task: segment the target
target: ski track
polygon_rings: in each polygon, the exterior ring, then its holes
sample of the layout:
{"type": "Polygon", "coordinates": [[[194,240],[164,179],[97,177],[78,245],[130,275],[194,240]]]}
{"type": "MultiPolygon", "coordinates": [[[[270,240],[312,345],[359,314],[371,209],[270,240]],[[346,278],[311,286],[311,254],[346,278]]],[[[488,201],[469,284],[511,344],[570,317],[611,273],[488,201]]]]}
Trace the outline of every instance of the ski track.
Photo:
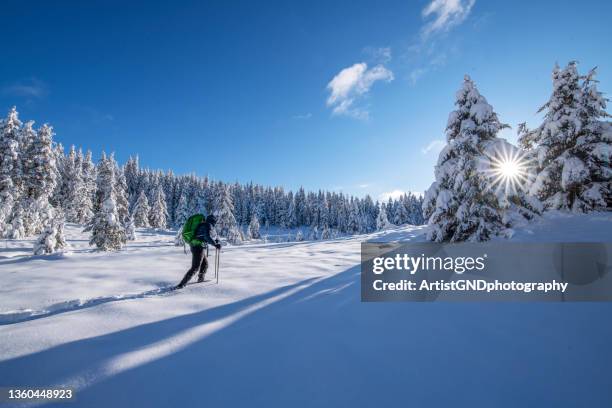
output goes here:
{"type": "Polygon", "coordinates": [[[141,293],[109,296],[86,299],[78,299],[61,302],[54,304],[43,310],[26,310],[0,313],[0,326],[18,323],[47,317],[71,311],[75,311],[100,305],[111,302],[130,300],[141,299],[153,296],[166,295],[173,293],[173,286],[166,286],[146,291],[141,293]]]}

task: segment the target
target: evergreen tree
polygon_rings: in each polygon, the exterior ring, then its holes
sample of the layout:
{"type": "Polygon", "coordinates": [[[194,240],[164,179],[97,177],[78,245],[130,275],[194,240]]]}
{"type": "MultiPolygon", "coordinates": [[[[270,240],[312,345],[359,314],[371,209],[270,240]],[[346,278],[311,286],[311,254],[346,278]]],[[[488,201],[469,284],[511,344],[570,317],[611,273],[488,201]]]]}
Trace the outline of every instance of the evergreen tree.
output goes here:
{"type": "Polygon", "coordinates": [[[455,105],[457,109],[450,113],[446,131],[448,145],[441,151],[435,170],[435,181],[426,192],[423,210],[429,220],[430,228],[427,238],[433,241],[481,241],[488,240],[504,228],[501,208],[496,195],[490,187],[490,177],[479,168],[480,163],[486,161],[485,149],[488,143],[496,140],[497,132],[507,126],[501,123],[493,109],[478,91],[470,78],[466,75],[462,88],[457,92],[455,105]]]}
{"type": "Polygon", "coordinates": [[[125,176],[123,170],[114,159],[114,158],[111,154],[111,159],[115,169],[116,180],[114,188],[115,188],[117,211],[119,219],[123,226],[127,226],[129,221],[130,216],[129,211],[129,204],[128,200],[127,191],[128,190],[125,176]]]}
{"type": "Polygon", "coordinates": [[[19,198],[19,193],[18,188],[15,182],[15,177],[18,173],[19,147],[18,136],[21,123],[18,118],[18,114],[14,106],[8,113],[8,117],[0,122],[0,236],[6,236],[11,233],[11,229],[9,225],[11,222],[11,214],[13,211],[13,207],[19,198]]]}
{"type": "Polygon", "coordinates": [[[226,237],[230,243],[238,243],[240,240],[240,235],[235,218],[233,214],[234,209],[232,197],[227,186],[221,183],[219,183],[217,187],[214,202],[214,214],[217,219],[216,229],[219,235],[226,237]]]}
{"type": "Polygon", "coordinates": [[[147,197],[143,190],[141,191],[135,204],[133,209],[132,218],[136,227],[141,227],[146,228],[150,227],[149,219],[150,217],[150,212],[151,212],[147,197]]]}
{"type": "Polygon", "coordinates": [[[181,226],[178,230],[174,240],[175,246],[184,246],[185,243],[183,237],[182,238],[183,227],[181,226]]]}
{"type": "Polygon", "coordinates": [[[82,163],[82,178],[84,186],[84,189],[87,193],[87,208],[92,210],[91,211],[93,215],[94,202],[96,195],[97,181],[96,168],[92,159],[92,154],[89,149],[86,153],[82,163]]]}
{"type": "Polygon", "coordinates": [[[135,225],[134,220],[129,215],[126,221],[125,226],[126,234],[126,238],[128,241],[132,241],[136,240],[136,236],[135,225]]]}
{"type": "Polygon", "coordinates": [[[309,240],[318,240],[319,238],[319,233],[318,228],[316,225],[311,229],[310,233],[309,240]]]}
{"type": "Polygon", "coordinates": [[[165,229],[167,226],[167,215],[166,200],[165,195],[163,189],[160,185],[157,189],[152,207],[150,211],[149,220],[151,227],[156,228],[165,229]]]}
{"type": "Polygon", "coordinates": [[[133,208],[141,190],[140,182],[140,178],[139,159],[137,154],[135,157],[130,156],[124,167],[124,172],[128,195],[130,207],[129,208],[133,210],[133,208]]]}
{"type": "Polygon", "coordinates": [[[50,199],[56,187],[58,173],[52,143],[53,132],[51,127],[45,124],[36,133],[32,129],[33,122],[28,122],[24,128],[27,139],[22,169],[22,196],[19,204],[23,206],[25,217],[25,233],[28,235],[41,233],[46,223],[50,221],[52,210],[50,199]]]}
{"type": "Polygon", "coordinates": [[[258,239],[261,237],[260,232],[260,226],[259,221],[256,215],[257,214],[253,214],[249,223],[247,235],[248,239],[258,239]]]}
{"type": "Polygon", "coordinates": [[[91,234],[90,245],[95,245],[102,251],[119,250],[125,244],[127,239],[125,229],[119,219],[116,203],[115,192],[115,167],[112,160],[107,158],[105,154],[103,153],[98,166],[97,183],[97,195],[99,202],[90,226],[91,234]]]}
{"type": "Polygon", "coordinates": [[[74,144],[70,149],[67,155],[63,155],[63,148],[55,150],[55,155],[58,166],[59,180],[56,191],[54,195],[53,201],[56,206],[64,211],[66,218],[69,222],[75,222],[76,214],[76,209],[78,205],[77,200],[79,178],[82,174],[81,170],[76,168],[77,155],[74,144]]]}
{"type": "Polygon", "coordinates": [[[557,65],[553,71],[553,92],[548,102],[538,112],[545,112],[543,123],[536,130],[530,131],[523,124],[520,129],[520,144],[530,151],[537,162],[537,176],[530,188],[530,193],[542,200],[546,208],[586,212],[596,210],[610,210],[612,206],[612,170],[610,166],[610,159],[612,155],[612,135],[605,132],[601,119],[609,116],[605,110],[607,101],[597,89],[593,69],[585,78],[579,75],[576,62],[571,62],[561,70],[557,65]]]}
{"type": "Polygon", "coordinates": [[[64,218],[61,213],[57,213],[53,219],[47,224],[43,231],[37,239],[34,245],[33,250],[34,255],[51,254],[63,249],[67,246],[64,234],[64,218]]]}
{"type": "Polygon", "coordinates": [[[177,209],[175,213],[175,227],[182,227],[188,218],[190,217],[191,213],[189,209],[188,202],[187,198],[185,194],[181,194],[178,203],[177,209]]]}
{"type": "Polygon", "coordinates": [[[76,156],[75,165],[75,182],[74,191],[76,192],[72,206],[71,205],[72,220],[79,224],[85,224],[89,222],[93,216],[92,189],[89,181],[84,172],[86,158],[84,158],[81,150],[79,150],[76,156]]]}
{"type": "Polygon", "coordinates": [[[376,229],[379,231],[387,229],[391,227],[391,223],[389,222],[387,218],[386,205],[382,203],[379,210],[378,215],[376,219],[376,229]]]}

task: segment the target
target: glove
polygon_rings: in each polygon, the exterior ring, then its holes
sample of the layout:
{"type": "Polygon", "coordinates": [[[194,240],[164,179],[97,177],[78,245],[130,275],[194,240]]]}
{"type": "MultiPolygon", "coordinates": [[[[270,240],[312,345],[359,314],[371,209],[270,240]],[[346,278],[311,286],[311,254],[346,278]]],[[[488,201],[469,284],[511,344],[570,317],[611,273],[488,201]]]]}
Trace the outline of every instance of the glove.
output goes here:
{"type": "Polygon", "coordinates": [[[221,244],[218,238],[217,240],[216,238],[215,243],[215,248],[217,249],[221,249],[221,244]]]}

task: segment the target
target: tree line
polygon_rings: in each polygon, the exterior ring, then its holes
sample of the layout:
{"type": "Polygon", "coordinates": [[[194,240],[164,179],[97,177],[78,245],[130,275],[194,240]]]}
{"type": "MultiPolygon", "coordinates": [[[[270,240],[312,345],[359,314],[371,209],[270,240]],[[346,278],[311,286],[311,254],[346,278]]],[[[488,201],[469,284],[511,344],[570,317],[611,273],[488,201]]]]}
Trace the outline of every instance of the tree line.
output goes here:
{"type": "Polygon", "coordinates": [[[180,228],[189,216],[196,213],[215,214],[218,220],[216,228],[218,234],[233,243],[260,237],[260,226],[281,228],[295,231],[294,239],[327,239],[343,234],[367,233],[395,225],[423,223],[422,198],[410,193],[381,203],[368,196],[361,198],[331,191],[286,191],[281,187],[270,187],[257,184],[227,183],[193,175],[176,175],[171,171],[152,170],[140,167],[138,156],[131,157],[121,166],[112,155],[103,154],[95,164],[91,152],[72,147],[66,152],[62,145],[53,141],[53,128],[46,124],[35,130],[33,121],[21,122],[16,108],[12,108],[5,119],[0,121],[0,145],[2,152],[0,159],[0,235],[5,238],[19,239],[40,233],[35,249],[35,253],[50,253],[64,246],[63,230],[64,222],[82,224],[91,234],[90,244],[102,250],[118,250],[129,240],[135,239],[135,228],[180,228]]]}

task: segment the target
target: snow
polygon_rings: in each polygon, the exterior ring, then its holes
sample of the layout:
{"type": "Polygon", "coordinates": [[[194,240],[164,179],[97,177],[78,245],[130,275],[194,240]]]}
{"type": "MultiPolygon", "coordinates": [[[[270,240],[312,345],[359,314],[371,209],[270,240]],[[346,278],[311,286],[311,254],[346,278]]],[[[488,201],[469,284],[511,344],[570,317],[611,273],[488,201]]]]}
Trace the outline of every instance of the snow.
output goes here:
{"type": "Polygon", "coordinates": [[[570,157],[563,162],[563,167],[561,181],[561,185],[564,190],[566,190],[574,186],[582,183],[588,178],[589,174],[588,170],[584,163],[579,158],[575,157],[570,157]]]}
{"type": "MultiPolygon", "coordinates": [[[[612,370],[610,304],[488,304],[400,303],[368,304],[360,302],[360,242],[365,241],[424,241],[428,227],[403,226],[371,234],[330,240],[289,243],[252,243],[224,248],[220,260],[220,283],[193,284],[178,292],[165,292],[160,289],[179,281],[191,260],[173,242],[175,233],[137,229],[137,240],[128,242],[122,251],[109,253],[92,251],[79,227],[69,223],[65,231],[70,251],[46,256],[31,256],[33,239],[4,242],[0,250],[0,384],[76,387],[75,407],[260,406],[285,407],[336,406],[499,406],[610,406],[609,380],[612,370]]],[[[612,241],[612,213],[581,215],[549,213],[514,233],[512,241],[612,241]]]]}

